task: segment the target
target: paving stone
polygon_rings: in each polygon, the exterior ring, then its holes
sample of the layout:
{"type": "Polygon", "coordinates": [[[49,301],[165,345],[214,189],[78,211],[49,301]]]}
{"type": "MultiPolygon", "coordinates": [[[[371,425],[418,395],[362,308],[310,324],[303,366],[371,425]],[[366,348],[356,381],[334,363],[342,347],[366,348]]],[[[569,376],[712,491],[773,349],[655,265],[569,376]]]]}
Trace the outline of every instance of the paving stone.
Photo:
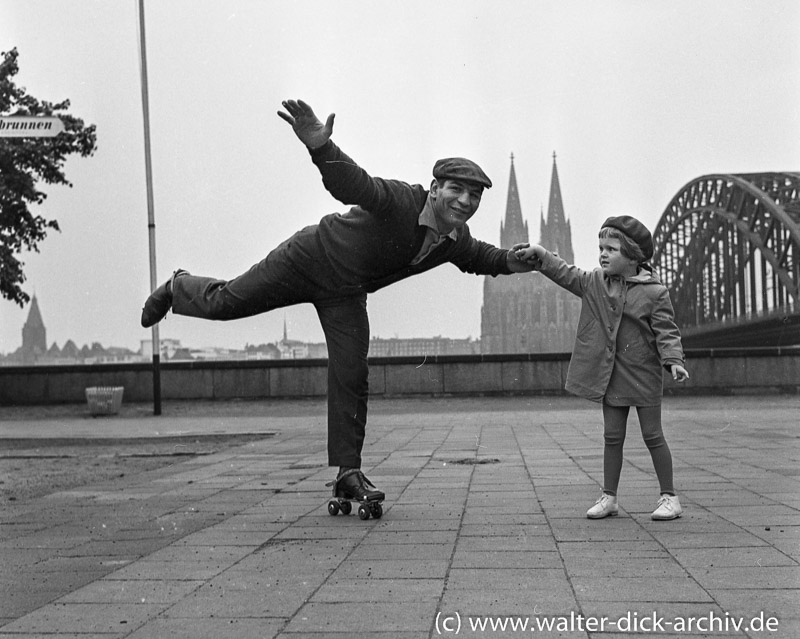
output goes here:
{"type": "MultiPolygon", "coordinates": [[[[370,544],[416,544],[420,543],[420,536],[418,531],[410,530],[385,530],[376,528],[371,530],[367,538],[370,544]]],[[[458,538],[458,530],[435,531],[425,531],[423,543],[438,544],[446,544],[453,546],[458,538]]]]}
{"type": "Polygon", "coordinates": [[[569,585],[565,582],[560,587],[556,586],[541,588],[534,587],[515,589],[490,589],[483,590],[456,588],[448,588],[444,594],[440,607],[441,611],[454,612],[464,615],[506,615],[523,616],[567,614],[571,611],[580,609],[569,585]]]}
{"type": "Polygon", "coordinates": [[[408,559],[406,560],[357,561],[349,561],[341,565],[334,573],[337,579],[366,579],[445,579],[449,564],[449,560],[424,560],[408,559]]]}
{"type": "Polygon", "coordinates": [[[219,639],[223,637],[234,637],[238,639],[271,639],[278,636],[279,631],[286,625],[286,620],[282,619],[248,618],[234,618],[212,619],[204,618],[198,623],[187,623],[186,619],[158,618],[147,623],[129,635],[125,637],[129,639],[149,639],[165,637],[172,639],[219,639]]]}
{"type": "Polygon", "coordinates": [[[436,611],[436,601],[412,602],[399,606],[395,603],[372,603],[366,611],[362,603],[328,603],[312,602],[305,605],[292,619],[286,628],[286,633],[301,632],[313,632],[320,633],[350,631],[354,632],[395,631],[428,632],[434,622],[436,611]]]}
{"type": "Polygon", "coordinates": [[[167,604],[71,603],[54,603],[37,610],[2,627],[1,632],[23,634],[91,633],[117,633],[121,631],[130,632],[167,609],[167,604]]]}
{"type": "Polygon", "coordinates": [[[455,551],[451,562],[452,568],[532,568],[552,568],[556,569],[561,568],[562,562],[560,555],[556,552],[548,552],[477,550],[460,550],[455,551]]]}
{"type": "Polygon", "coordinates": [[[406,544],[371,543],[371,541],[362,542],[347,560],[354,561],[370,561],[410,559],[423,560],[444,560],[449,561],[453,552],[453,544],[416,543],[412,547],[406,544]]]}
{"type": "Polygon", "coordinates": [[[315,592],[309,601],[334,603],[339,602],[345,603],[374,602],[393,603],[398,605],[410,602],[426,602],[439,599],[442,593],[443,585],[441,579],[411,579],[407,578],[397,579],[354,579],[350,578],[342,579],[333,578],[328,581],[315,592]]]}
{"type": "Polygon", "coordinates": [[[146,603],[155,604],[174,603],[182,599],[205,583],[204,581],[178,580],[162,580],[142,581],[104,579],[95,581],[60,598],[58,603],[126,603],[133,604],[146,603]]]}
{"type": "Polygon", "coordinates": [[[167,580],[171,579],[194,580],[202,580],[212,578],[227,568],[227,564],[212,561],[208,562],[199,561],[195,562],[185,562],[175,561],[169,562],[140,560],[117,570],[111,574],[115,580],[125,579],[138,580],[167,580]]]}
{"type": "Polygon", "coordinates": [[[290,586],[280,585],[263,585],[257,588],[227,589],[208,585],[194,591],[173,605],[162,614],[165,618],[204,619],[230,618],[235,619],[290,616],[296,613],[317,588],[316,584],[301,585],[296,582],[290,586]]]}
{"type": "Polygon", "coordinates": [[[652,539],[637,542],[617,541],[585,541],[563,542],[558,544],[558,549],[566,559],[572,557],[612,557],[621,560],[638,557],[649,558],[669,557],[671,555],[656,541],[652,539]]]}
{"type": "Polygon", "coordinates": [[[672,557],[649,558],[613,557],[596,555],[592,557],[568,558],[564,559],[565,568],[572,578],[587,577],[645,577],[656,580],[663,577],[682,578],[686,576],[686,569],[672,557]]]}
{"type": "Polygon", "coordinates": [[[712,602],[710,595],[699,585],[688,576],[676,577],[667,577],[659,576],[655,578],[626,576],[622,577],[594,577],[570,576],[578,601],[615,601],[622,600],[628,602],[712,602]]]}
{"type": "Polygon", "coordinates": [[[653,536],[668,549],[699,548],[715,548],[719,549],[728,548],[757,547],[768,545],[766,541],[756,536],[743,531],[726,533],[688,534],[678,529],[654,531],[653,536]]]}
{"type": "Polygon", "coordinates": [[[757,566],[700,568],[692,569],[692,576],[702,585],[711,591],[724,588],[761,589],[771,590],[794,589],[800,594],[800,566],[757,566]]]}
{"type": "Polygon", "coordinates": [[[458,540],[457,551],[464,552],[497,551],[538,552],[554,552],[557,548],[556,541],[549,535],[529,535],[524,533],[516,536],[493,536],[489,537],[471,536],[461,536],[458,540]]]}
{"type": "Polygon", "coordinates": [[[567,585],[568,577],[563,569],[498,569],[452,568],[448,575],[447,590],[467,589],[487,591],[502,590],[508,589],[512,590],[545,589],[554,585],[567,585]]]}
{"type": "Polygon", "coordinates": [[[695,568],[706,569],[710,567],[746,567],[797,566],[799,562],[772,546],[756,546],[758,547],[714,548],[681,548],[672,550],[672,554],[680,564],[690,570],[695,568]]]}
{"type": "Polygon", "coordinates": [[[296,632],[294,631],[282,633],[279,636],[289,639],[394,639],[418,639],[421,637],[427,637],[428,633],[395,631],[383,632],[377,630],[361,631],[343,630],[339,631],[327,630],[323,633],[319,632],[296,632]]]}
{"type": "Polygon", "coordinates": [[[800,608],[796,605],[800,598],[800,587],[783,589],[778,588],[764,589],[758,589],[748,588],[744,589],[728,588],[722,588],[714,590],[714,595],[720,606],[729,614],[750,617],[755,617],[763,614],[778,618],[782,625],[790,620],[800,621],[800,608]]]}

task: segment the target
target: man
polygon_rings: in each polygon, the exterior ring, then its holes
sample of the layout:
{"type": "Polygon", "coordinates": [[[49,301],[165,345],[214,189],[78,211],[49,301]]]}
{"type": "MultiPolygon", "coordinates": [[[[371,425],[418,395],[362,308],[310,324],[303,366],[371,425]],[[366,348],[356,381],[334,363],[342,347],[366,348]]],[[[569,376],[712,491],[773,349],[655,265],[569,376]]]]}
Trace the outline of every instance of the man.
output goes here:
{"type": "Polygon", "coordinates": [[[493,275],[530,271],[532,267],[518,260],[513,250],[503,250],[472,238],[467,223],[478,208],[484,188],[491,188],[492,182],[475,162],[462,158],[449,158],[436,161],[430,189],[398,181],[371,177],[331,141],[334,113],[323,124],[303,100],[282,101],[285,111],[277,114],[292,126],[297,137],[306,145],[327,189],[340,203],[356,205],[346,213],[326,215],[318,224],[301,229],[241,276],[228,281],[196,276],[179,269],[145,301],[141,324],[148,328],[163,319],[171,307],[175,314],[218,320],[239,319],[301,302],[315,305],[328,345],[328,465],[340,467],[334,490],[337,497],[360,500],[382,500],[384,496],[360,471],[367,412],[369,326],[366,305],[367,294],[397,281],[449,262],[468,273],[493,275]]]}

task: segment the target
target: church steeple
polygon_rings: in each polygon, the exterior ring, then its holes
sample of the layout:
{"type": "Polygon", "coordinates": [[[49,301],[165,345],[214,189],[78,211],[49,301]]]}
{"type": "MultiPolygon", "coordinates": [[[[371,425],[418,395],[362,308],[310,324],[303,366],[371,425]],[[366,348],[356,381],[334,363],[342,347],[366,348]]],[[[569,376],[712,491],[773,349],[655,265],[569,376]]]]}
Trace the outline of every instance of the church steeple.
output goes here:
{"type": "Polygon", "coordinates": [[[32,299],[28,317],[22,329],[22,348],[23,356],[27,362],[47,352],[46,339],[46,330],[43,321],[35,293],[32,299]]]}
{"type": "Polygon", "coordinates": [[[523,221],[514,163],[514,154],[512,153],[510,157],[511,162],[505,221],[501,222],[500,235],[500,247],[505,248],[509,248],[517,243],[529,241],[528,228],[527,223],[523,221]]]}
{"type": "Polygon", "coordinates": [[[566,261],[571,264],[575,263],[571,237],[571,225],[565,215],[556,161],[556,154],[554,150],[549,201],[546,222],[542,214],[540,244],[551,251],[557,252],[566,261]]]}

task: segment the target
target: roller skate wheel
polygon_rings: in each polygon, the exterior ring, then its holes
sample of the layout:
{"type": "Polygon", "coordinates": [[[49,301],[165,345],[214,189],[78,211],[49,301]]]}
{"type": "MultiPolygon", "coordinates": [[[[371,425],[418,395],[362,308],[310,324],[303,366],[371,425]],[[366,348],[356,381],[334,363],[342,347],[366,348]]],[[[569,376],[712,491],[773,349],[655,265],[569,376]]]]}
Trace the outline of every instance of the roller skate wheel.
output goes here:
{"type": "Polygon", "coordinates": [[[350,502],[344,501],[343,502],[339,502],[339,506],[343,515],[348,515],[351,513],[352,509],[352,505],[350,502]]]}
{"type": "Polygon", "coordinates": [[[362,505],[361,505],[358,510],[358,515],[361,520],[368,520],[370,516],[370,513],[366,506],[362,505]]]}
{"type": "Polygon", "coordinates": [[[377,519],[381,518],[383,514],[383,509],[381,503],[374,503],[371,507],[371,513],[374,518],[377,519]]]}
{"type": "Polygon", "coordinates": [[[330,500],[328,503],[328,511],[330,515],[334,516],[338,514],[340,510],[340,506],[338,502],[334,500],[330,500]]]}

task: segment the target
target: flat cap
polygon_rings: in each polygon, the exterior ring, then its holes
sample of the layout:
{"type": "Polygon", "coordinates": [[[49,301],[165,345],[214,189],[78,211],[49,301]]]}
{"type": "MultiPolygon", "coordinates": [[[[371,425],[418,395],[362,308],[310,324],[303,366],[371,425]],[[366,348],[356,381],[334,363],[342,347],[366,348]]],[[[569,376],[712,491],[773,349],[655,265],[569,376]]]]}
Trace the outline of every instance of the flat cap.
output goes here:
{"type": "Polygon", "coordinates": [[[480,167],[474,162],[468,159],[459,157],[441,159],[436,162],[433,169],[433,177],[437,179],[451,179],[464,181],[478,184],[486,188],[492,188],[492,182],[480,167]]]}
{"type": "Polygon", "coordinates": [[[615,216],[607,219],[602,226],[614,228],[623,232],[629,237],[639,246],[643,253],[645,261],[649,260],[653,255],[654,250],[652,236],[649,230],[637,219],[630,216],[615,216]]]}

